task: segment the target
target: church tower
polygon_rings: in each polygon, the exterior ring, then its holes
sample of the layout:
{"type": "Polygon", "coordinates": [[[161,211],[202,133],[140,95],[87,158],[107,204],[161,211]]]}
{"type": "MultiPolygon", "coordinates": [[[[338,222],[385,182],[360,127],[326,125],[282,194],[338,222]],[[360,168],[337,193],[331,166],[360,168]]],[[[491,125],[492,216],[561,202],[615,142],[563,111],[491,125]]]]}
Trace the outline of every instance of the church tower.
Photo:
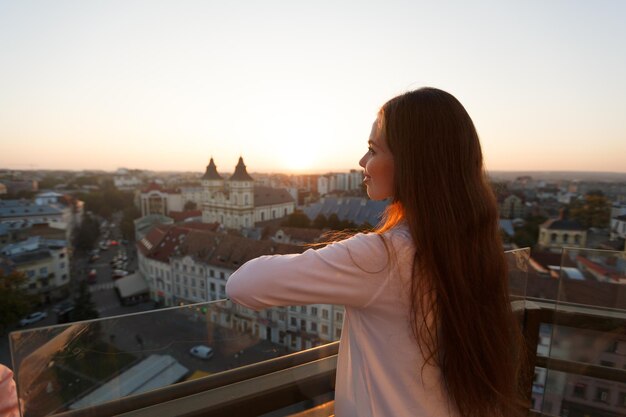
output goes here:
{"type": "Polygon", "coordinates": [[[211,156],[209,164],[206,168],[205,173],[201,179],[201,184],[203,188],[203,203],[202,212],[203,222],[208,222],[206,223],[217,221],[216,211],[210,207],[220,200],[223,200],[224,180],[218,173],[213,159],[211,156]]]}
{"type": "Polygon", "coordinates": [[[240,157],[234,173],[229,179],[229,198],[230,206],[233,211],[233,216],[231,225],[227,225],[227,227],[239,228],[242,227],[252,227],[254,224],[254,179],[248,174],[242,157],[240,157]]]}

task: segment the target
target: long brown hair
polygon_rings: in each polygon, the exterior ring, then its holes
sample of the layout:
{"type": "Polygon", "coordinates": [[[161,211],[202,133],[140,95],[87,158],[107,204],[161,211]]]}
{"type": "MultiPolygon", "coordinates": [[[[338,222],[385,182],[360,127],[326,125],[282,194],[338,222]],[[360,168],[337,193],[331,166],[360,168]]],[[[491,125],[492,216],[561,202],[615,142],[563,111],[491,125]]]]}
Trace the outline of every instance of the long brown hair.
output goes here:
{"type": "Polygon", "coordinates": [[[428,363],[440,367],[450,397],[463,417],[511,416],[518,414],[524,403],[519,384],[521,333],[512,313],[509,298],[507,268],[500,236],[496,201],[485,174],[479,138],[471,118],[458,100],[448,93],[434,88],[423,88],[396,97],[385,104],[379,112],[379,125],[394,159],[394,197],[376,231],[381,234],[405,218],[416,248],[410,294],[412,327],[420,350],[428,363]]]}

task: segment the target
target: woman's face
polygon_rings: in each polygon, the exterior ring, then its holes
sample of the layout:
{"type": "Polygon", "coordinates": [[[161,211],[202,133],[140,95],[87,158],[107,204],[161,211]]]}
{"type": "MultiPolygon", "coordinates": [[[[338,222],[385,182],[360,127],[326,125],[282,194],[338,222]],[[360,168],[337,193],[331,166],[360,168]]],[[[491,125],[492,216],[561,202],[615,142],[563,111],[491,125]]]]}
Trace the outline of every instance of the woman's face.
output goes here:
{"type": "Polygon", "coordinates": [[[394,166],[394,162],[393,157],[387,145],[382,126],[377,118],[373,125],[368,143],[368,150],[358,163],[364,170],[364,182],[367,187],[368,196],[373,200],[381,200],[393,196],[394,166]]]}

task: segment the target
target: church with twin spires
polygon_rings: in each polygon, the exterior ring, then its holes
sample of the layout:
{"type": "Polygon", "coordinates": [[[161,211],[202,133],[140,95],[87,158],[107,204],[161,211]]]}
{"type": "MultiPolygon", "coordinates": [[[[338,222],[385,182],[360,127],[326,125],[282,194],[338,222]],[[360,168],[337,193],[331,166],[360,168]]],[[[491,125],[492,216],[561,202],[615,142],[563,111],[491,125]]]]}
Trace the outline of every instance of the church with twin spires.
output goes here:
{"type": "Polygon", "coordinates": [[[245,227],[253,227],[258,222],[280,218],[295,212],[295,202],[292,196],[284,189],[278,189],[264,186],[256,185],[253,178],[248,174],[242,157],[240,157],[234,173],[228,179],[224,179],[217,171],[216,163],[211,159],[201,180],[201,185],[203,190],[202,215],[202,221],[206,223],[218,222],[227,228],[238,229],[245,227]]]}

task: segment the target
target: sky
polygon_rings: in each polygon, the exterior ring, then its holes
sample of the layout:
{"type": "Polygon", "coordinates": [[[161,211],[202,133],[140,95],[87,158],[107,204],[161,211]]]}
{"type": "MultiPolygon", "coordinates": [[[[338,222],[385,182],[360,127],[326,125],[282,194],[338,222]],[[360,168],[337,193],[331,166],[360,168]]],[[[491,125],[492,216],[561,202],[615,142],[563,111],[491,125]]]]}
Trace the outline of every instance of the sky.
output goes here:
{"type": "Polygon", "coordinates": [[[591,171],[626,172],[626,23],[626,2],[618,0],[488,1],[280,1],[163,1],[149,0],[65,1],[0,0],[0,169],[98,169],[112,171],[119,167],[169,171],[202,171],[212,156],[220,172],[232,172],[240,155],[251,172],[321,172],[359,169],[358,161],[366,150],[370,128],[379,108],[393,96],[424,86],[438,87],[455,95],[465,106],[478,129],[488,170],[591,171]]]}

